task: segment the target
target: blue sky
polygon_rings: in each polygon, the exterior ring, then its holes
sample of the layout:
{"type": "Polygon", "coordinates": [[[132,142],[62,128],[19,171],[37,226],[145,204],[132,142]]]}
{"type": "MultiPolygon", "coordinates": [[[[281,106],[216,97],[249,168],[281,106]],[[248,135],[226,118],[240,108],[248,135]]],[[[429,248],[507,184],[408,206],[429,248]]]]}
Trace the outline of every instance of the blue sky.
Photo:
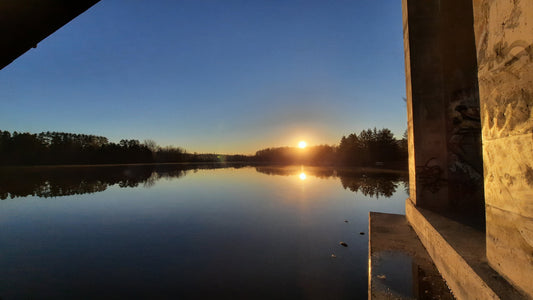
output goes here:
{"type": "Polygon", "coordinates": [[[103,135],[114,141],[122,139],[152,139],[161,145],[181,146],[191,152],[252,153],[261,148],[279,146],[295,146],[299,140],[305,140],[310,144],[337,144],[342,136],[371,127],[387,127],[400,137],[406,128],[405,88],[401,10],[401,1],[394,0],[278,1],[192,1],[103,0],[0,71],[0,129],[21,132],[59,131],[103,135]]]}

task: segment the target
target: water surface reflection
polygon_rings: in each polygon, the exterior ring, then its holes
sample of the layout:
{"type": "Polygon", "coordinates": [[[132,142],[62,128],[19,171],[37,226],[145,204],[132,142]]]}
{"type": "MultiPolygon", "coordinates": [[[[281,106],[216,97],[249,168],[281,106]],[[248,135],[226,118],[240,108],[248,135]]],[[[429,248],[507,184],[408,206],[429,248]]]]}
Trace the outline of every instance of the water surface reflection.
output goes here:
{"type": "Polygon", "coordinates": [[[304,179],[308,176],[323,178],[339,178],[344,189],[347,189],[355,193],[359,192],[366,196],[378,198],[383,197],[390,197],[395,193],[398,188],[403,188],[407,193],[408,181],[408,177],[406,173],[375,170],[335,168],[330,168],[302,166],[278,167],[280,166],[259,166],[255,169],[261,173],[272,175],[293,176],[298,174],[300,179],[304,179]]]}
{"type": "MultiPolygon", "coordinates": [[[[121,188],[144,186],[149,187],[161,179],[179,178],[185,176],[190,172],[197,172],[198,170],[228,168],[241,168],[248,165],[242,164],[164,164],[162,165],[122,165],[87,167],[38,167],[4,168],[0,169],[0,200],[11,198],[34,196],[46,198],[101,192],[105,191],[108,187],[116,185],[121,188]]],[[[255,166],[256,172],[269,175],[298,176],[303,181],[309,176],[321,178],[339,178],[344,189],[354,192],[360,192],[366,196],[378,198],[383,197],[391,197],[399,187],[406,188],[408,179],[405,174],[394,172],[370,172],[362,170],[342,169],[302,166],[255,166]]]]}
{"type": "Polygon", "coordinates": [[[372,172],[299,166],[283,167],[209,164],[205,165],[168,165],[0,169],[0,189],[2,199],[17,198],[16,201],[0,201],[0,242],[2,253],[0,257],[0,297],[7,299],[72,299],[129,298],[216,299],[343,299],[366,298],[368,279],[368,234],[358,234],[367,231],[369,210],[403,214],[406,196],[401,187],[402,175],[381,175],[386,179],[378,180],[372,172]],[[341,240],[350,247],[339,246],[341,240]],[[395,190],[391,198],[385,197],[395,190]],[[40,197],[49,197],[45,202],[40,197]]]}
{"type": "Polygon", "coordinates": [[[153,165],[122,165],[100,166],[76,166],[54,167],[16,167],[0,168],[0,199],[34,196],[46,198],[101,192],[105,191],[108,187],[116,185],[121,188],[136,187],[140,186],[149,187],[161,179],[179,178],[185,176],[189,172],[194,172],[204,169],[231,168],[240,168],[246,166],[242,164],[163,164],[153,165]]]}

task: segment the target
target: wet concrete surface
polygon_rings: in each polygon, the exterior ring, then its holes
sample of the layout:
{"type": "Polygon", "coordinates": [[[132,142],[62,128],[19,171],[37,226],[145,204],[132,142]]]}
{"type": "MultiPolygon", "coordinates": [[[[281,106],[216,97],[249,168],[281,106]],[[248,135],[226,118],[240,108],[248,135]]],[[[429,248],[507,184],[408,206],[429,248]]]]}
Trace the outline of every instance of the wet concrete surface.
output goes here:
{"type": "Polygon", "coordinates": [[[370,212],[369,219],[369,229],[370,233],[369,244],[369,299],[454,299],[454,298],[413,229],[409,225],[404,215],[389,214],[370,212]]]}

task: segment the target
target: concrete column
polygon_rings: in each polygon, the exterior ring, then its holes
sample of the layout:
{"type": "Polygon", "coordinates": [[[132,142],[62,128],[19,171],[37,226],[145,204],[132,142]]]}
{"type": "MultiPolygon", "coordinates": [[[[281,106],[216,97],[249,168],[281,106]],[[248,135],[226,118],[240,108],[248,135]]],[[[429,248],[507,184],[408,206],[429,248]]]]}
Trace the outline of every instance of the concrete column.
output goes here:
{"type": "Polygon", "coordinates": [[[474,0],[475,24],[481,109],[485,179],[487,257],[490,265],[517,287],[533,298],[533,45],[533,0],[474,0]]]}
{"type": "Polygon", "coordinates": [[[477,70],[473,22],[472,2],[461,0],[433,1],[420,0],[403,0],[403,13],[406,81],[408,116],[410,189],[411,199],[416,205],[439,211],[468,211],[474,215],[483,216],[483,199],[482,170],[478,88],[477,83],[477,70]]]}

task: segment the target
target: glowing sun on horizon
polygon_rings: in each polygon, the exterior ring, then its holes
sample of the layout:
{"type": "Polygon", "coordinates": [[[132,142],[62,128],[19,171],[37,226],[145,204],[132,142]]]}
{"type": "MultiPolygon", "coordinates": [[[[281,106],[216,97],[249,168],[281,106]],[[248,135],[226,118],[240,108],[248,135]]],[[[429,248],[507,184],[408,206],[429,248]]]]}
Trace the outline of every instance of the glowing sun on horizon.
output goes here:
{"type": "Polygon", "coordinates": [[[298,143],[298,147],[302,149],[306,148],[307,144],[305,141],[301,141],[298,143]]]}

